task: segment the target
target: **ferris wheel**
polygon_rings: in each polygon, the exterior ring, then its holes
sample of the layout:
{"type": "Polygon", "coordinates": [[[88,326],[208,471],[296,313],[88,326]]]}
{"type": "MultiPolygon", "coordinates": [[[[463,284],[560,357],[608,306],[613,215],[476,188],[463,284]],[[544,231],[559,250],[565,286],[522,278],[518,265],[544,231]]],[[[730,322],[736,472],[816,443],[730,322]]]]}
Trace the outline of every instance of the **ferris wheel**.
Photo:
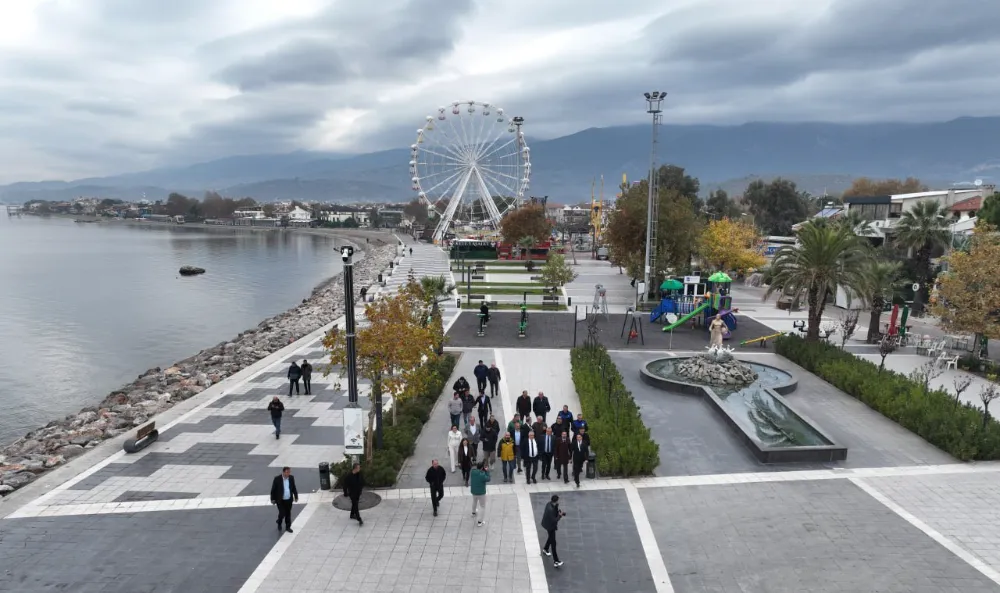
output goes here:
{"type": "Polygon", "coordinates": [[[498,228],[502,217],[523,201],[530,177],[530,152],[521,129],[523,117],[508,118],[496,105],[471,101],[453,102],[450,107],[439,107],[436,116],[428,115],[422,128],[418,129],[416,141],[411,147],[409,169],[412,179],[412,189],[417,192],[420,202],[434,208],[440,217],[433,236],[436,243],[444,238],[453,222],[464,222],[473,226],[498,228]]]}

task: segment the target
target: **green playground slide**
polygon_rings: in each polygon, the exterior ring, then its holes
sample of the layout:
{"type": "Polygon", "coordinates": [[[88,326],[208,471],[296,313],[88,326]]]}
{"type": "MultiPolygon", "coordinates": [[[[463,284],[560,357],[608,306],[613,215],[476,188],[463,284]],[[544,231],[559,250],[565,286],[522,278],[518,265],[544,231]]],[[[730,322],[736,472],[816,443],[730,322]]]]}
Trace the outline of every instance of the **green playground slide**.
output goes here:
{"type": "Polygon", "coordinates": [[[668,332],[680,326],[692,318],[700,313],[709,306],[709,302],[704,302],[688,314],[680,318],[674,323],[663,328],[661,331],[668,332]]]}

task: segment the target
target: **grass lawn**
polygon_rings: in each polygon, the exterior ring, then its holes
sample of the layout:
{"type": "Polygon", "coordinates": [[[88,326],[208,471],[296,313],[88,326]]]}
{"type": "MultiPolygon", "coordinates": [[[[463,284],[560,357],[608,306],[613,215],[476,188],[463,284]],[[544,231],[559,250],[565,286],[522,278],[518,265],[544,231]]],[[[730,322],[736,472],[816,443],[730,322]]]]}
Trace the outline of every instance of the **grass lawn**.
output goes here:
{"type": "Polygon", "coordinates": [[[477,289],[489,287],[497,287],[501,288],[510,287],[529,287],[527,288],[536,287],[534,288],[545,287],[539,282],[489,282],[475,281],[471,283],[472,289],[477,289]]]}
{"type": "MultiPolygon", "coordinates": [[[[564,305],[552,306],[553,305],[545,306],[541,304],[528,304],[526,309],[536,311],[566,311],[567,309],[564,305]]],[[[489,306],[491,311],[504,310],[520,310],[520,303],[498,303],[489,306]]],[[[463,302],[462,309],[479,311],[480,302],[473,302],[471,305],[463,302]]]]}
{"type": "MultiPolygon", "coordinates": [[[[474,285],[472,288],[472,294],[508,295],[515,295],[519,296],[525,293],[532,295],[540,295],[547,294],[540,285],[535,285],[537,288],[529,288],[507,287],[492,285],[488,286],[480,286],[478,287],[474,285]]],[[[464,286],[459,292],[465,294],[464,286]]]]}
{"type": "MultiPolygon", "coordinates": [[[[480,273],[485,274],[529,274],[536,275],[540,273],[540,265],[530,272],[522,266],[518,267],[510,266],[503,268],[487,268],[480,273]]],[[[460,273],[464,270],[458,267],[452,267],[451,272],[460,273]]]]}

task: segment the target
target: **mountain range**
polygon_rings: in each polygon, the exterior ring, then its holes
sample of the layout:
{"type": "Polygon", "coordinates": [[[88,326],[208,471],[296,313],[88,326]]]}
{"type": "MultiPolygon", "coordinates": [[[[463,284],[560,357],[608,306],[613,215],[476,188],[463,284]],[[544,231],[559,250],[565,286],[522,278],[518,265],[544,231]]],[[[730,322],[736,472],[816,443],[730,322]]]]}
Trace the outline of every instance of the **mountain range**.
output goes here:
{"type": "MultiPolygon", "coordinates": [[[[852,177],[917,177],[934,188],[981,179],[989,181],[1000,172],[1000,148],[994,139],[1000,135],[1000,117],[964,117],[945,122],[841,124],[829,123],[751,123],[729,126],[699,125],[664,125],[659,134],[658,162],[679,165],[701,180],[703,192],[720,187],[738,195],[752,179],[781,176],[796,181],[800,188],[815,194],[836,194],[850,185],[852,177]]],[[[228,196],[249,196],[261,201],[288,199],[351,202],[363,201],[396,202],[413,198],[408,174],[409,149],[402,148],[357,155],[305,152],[236,156],[185,166],[70,181],[21,182],[0,186],[0,201],[18,203],[33,199],[63,200],[84,196],[161,199],[173,191],[197,196],[210,189],[228,196]]],[[[556,139],[529,139],[532,167],[531,195],[548,195],[552,201],[573,203],[590,199],[592,179],[604,174],[606,195],[613,195],[624,172],[630,180],[644,177],[650,162],[650,125],[591,128],[556,139]]]]}

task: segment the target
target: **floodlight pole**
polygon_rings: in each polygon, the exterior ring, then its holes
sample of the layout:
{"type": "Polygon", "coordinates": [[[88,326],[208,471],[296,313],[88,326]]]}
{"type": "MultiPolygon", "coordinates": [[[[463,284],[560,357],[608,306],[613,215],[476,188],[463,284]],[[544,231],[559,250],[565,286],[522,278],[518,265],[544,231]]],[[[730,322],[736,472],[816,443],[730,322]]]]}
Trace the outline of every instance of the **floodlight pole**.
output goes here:
{"type": "Polygon", "coordinates": [[[667,94],[666,92],[655,91],[651,93],[644,93],[647,103],[647,112],[653,116],[652,135],[648,181],[647,225],[645,263],[643,276],[646,296],[650,294],[652,290],[650,283],[651,279],[655,279],[656,253],[657,242],[656,231],[658,212],[658,176],[656,167],[658,136],[658,129],[661,122],[661,105],[667,94]]]}

